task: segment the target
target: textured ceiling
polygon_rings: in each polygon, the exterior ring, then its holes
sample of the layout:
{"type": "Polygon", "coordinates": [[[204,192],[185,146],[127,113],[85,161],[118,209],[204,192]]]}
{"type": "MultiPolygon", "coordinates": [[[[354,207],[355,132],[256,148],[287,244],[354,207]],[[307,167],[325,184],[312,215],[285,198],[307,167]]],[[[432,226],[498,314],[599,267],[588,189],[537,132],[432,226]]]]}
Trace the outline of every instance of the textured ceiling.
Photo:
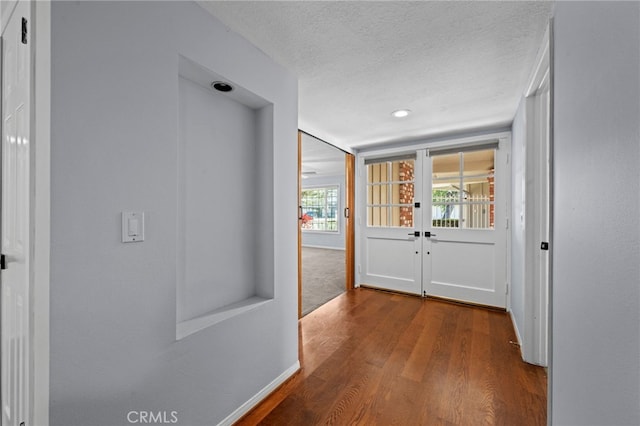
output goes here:
{"type": "Polygon", "coordinates": [[[354,149],[392,141],[403,141],[453,132],[474,130],[509,124],[513,118],[547,26],[552,6],[550,2],[519,2],[351,1],[230,1],[214,2],[200,1],[201,5],[234,31],[240,34],[299,77],[299,128],[341,148],[354,149]],[[404,119],[393,118],[389,113],[400,108],[410,109],[413,113],[404,119]]]}

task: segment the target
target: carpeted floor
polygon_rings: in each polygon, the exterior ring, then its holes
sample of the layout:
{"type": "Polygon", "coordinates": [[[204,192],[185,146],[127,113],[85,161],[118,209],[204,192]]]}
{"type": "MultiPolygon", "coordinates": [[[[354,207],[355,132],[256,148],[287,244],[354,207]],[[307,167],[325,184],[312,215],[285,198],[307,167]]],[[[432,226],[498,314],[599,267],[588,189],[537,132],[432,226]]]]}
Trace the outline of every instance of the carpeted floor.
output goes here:
{"type": "Polygon", "coordinates": [[[302,250],[302,314],[305,315],[332,299],[339,295],[345,291],[345,252],[342,250],[337,250],[303,247],[302,250]]]}

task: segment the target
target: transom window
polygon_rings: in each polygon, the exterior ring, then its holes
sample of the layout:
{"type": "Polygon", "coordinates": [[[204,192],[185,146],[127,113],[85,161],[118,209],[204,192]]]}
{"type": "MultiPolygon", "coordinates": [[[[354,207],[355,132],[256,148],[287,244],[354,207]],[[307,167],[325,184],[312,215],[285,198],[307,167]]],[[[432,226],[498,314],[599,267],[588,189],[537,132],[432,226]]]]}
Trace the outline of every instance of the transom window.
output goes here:
{"type": "Polygon", "coordinates": [[[415,159],[399,159],[397,160],[374,162],[367,165],[367,227],[414,227],[414,179],[415,159]]]}
{"type": "Polygon", "coordinates": [[[339,190],[339,186],[330,186],[306,188],[302,190],[301,198],[302,214],[301,225],[303,231],[338,232],[339,228],[338,223],[338,212],[339,208],[338,204],[339,190]]]}
{"type": "Polygon", "coordinates": [[[495,213],[494,180],[495,158],[495,148],[475,151],[460,152],[443,155],[432,156],[432,227],[443,228],[494,229],[495,213]]]}

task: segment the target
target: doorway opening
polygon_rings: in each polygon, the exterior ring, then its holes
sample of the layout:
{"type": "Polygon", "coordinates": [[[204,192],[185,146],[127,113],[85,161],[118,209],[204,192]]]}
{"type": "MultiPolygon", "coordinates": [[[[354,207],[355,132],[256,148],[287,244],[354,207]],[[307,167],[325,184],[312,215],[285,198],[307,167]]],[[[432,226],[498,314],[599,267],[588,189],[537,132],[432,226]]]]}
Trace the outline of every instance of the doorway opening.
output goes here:
{"type": "Polygon", "coordinates": [[[348,278],[352,271],[349,265],[350,216],[350,191],[347,165],[350,154],[308,134],[300,132],[299,141],[300,164],[299,199],[299,315],[304,316],[346,291],[352,284],[348,278]]]}

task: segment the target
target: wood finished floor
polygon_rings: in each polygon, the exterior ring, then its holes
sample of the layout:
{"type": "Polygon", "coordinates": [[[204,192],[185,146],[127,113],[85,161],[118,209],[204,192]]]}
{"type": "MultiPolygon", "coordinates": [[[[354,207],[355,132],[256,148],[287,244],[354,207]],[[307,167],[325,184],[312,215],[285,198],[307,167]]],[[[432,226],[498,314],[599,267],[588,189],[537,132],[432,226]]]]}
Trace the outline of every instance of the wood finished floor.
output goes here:
{"type": "Polygon", "coordinates": [[[510,318],[506,313],[366,289],[356,289],[340,296],[303,318],[299,325],[301,370],[236,424],[241,425],[485,425],[546,425],[546,399],[547,379],[544,369],[524,363],[517,347],[509,342],[516,340],[510,318]]]}

